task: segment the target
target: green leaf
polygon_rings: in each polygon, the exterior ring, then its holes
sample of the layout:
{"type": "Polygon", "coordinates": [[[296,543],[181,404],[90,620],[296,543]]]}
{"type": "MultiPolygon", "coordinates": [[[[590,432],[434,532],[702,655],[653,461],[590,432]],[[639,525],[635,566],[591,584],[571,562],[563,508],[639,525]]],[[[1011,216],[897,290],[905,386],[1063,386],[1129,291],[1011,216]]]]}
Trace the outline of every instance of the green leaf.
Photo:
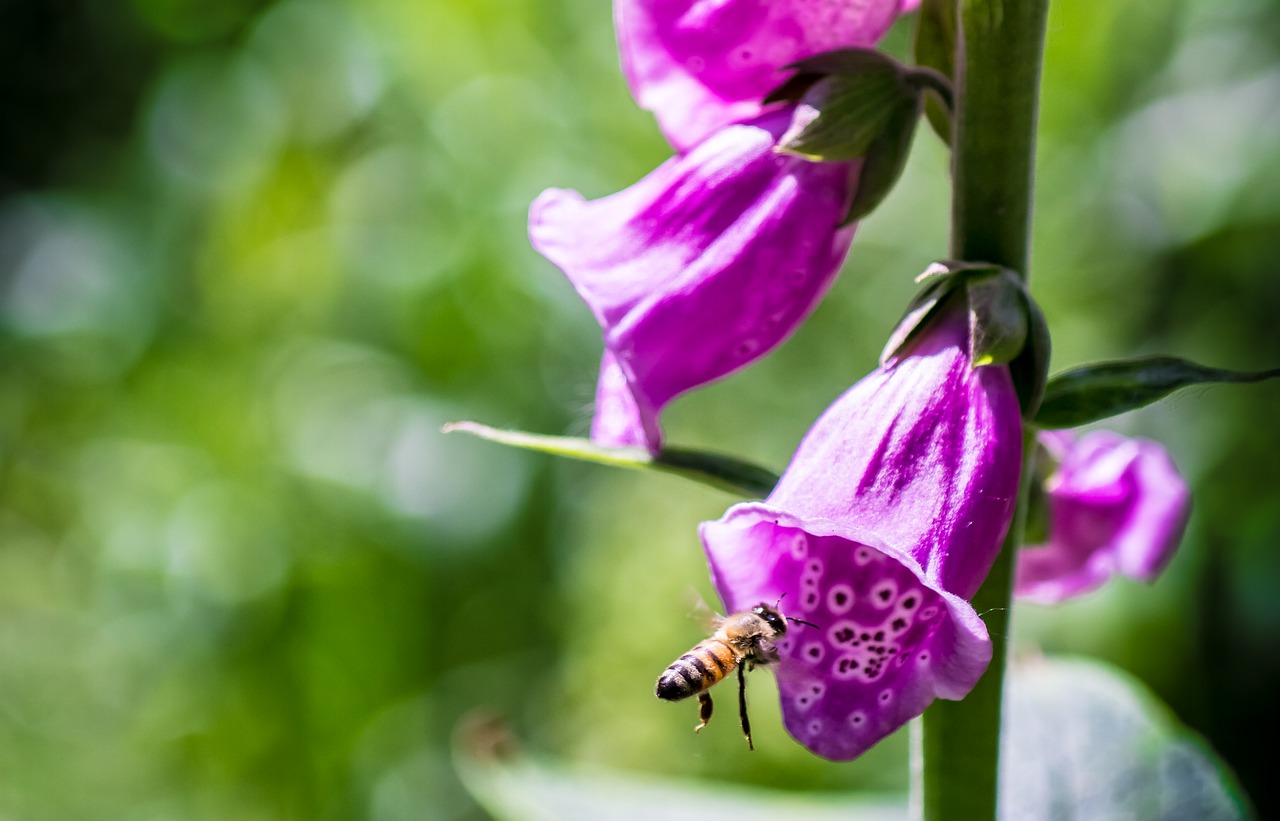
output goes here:
{"type": "Polygon", "coordinates": [[[1106,362],[1077,367],[1052,377],[1047,384],[1043,401],[1033,420],[1034,424],[1044,428],[1063,428],[1080,426],[1147,405],[1181,388],[1201,384],[1224,383],[1252,383],[1280,376],[1280,369],[1254,372],[1244,372],[1206,367],[1175,357],[1154,357],[1142,359],[1106,362]]]}
{"type": "Polygon", "coordinates": [[[778,475],[762,467],[735,457],[691,449],[668,447],[656,456],[641,448],[605,447],[582,438],[544,435],[495,428],[474,422],[463,421],[446,424],[441,430],[446,433],[462,432],[505,445],[591,462],[632,469],[651,470],[678,475],[745,498],[762,498],[768,495],[778,480],[778,475]]]}
{"type": "Polygon", "coordinates": [[[1006,701],[1001,773],[1001,819],[1064,818],[1202,819],[1206,821],[1235,821],[1252,816],[1232,774],[1200,739],[1176,722],[1168,710],[1141,682],[1103,663],[1082,659],[1041,659],[1014,665],[1006,701]]]}

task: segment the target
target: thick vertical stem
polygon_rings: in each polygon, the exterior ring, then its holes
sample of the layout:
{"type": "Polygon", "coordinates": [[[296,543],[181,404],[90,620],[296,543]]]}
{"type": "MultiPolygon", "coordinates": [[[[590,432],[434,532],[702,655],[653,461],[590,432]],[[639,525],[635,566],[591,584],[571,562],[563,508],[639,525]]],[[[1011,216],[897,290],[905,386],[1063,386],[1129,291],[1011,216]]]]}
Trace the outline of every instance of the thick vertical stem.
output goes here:
{"type": "MultiPolygon", "coordinates": [[[[993,263],[1012,269],[1025,278],[1028,267],[1037,102],[1048,0],[959,0],[953,167],[952,255],[956,260],[993,263]]],[[[918,733],[916,805],[925,821],[996,819],[1001,707],[1007,653],[1013,561],[1023,533],[1030,474],[1027,465],[1034,446],[1030,436],[1024,438],[1024,468],[1015,517],[996,564],[972,603],[985,620],[993,643],[993,662],[969,697],[959,702],[938,701],[924,713],[918,733]]]]}
{"type": "Polygon", "coordinates": [[[959,260],[989,262],[1010,268],[1025,276],[1027,272],[1037,105],[1048,0],[960,0],[955,82],[957,91],[953,148],[952,255],[959,260]]]}
{"type": "Polygon", "coordinates": [[[1034,452],[1034,436],[1029,431],[1024,437],[1023,468],[1014,518],[994,567],[971,603],[986,623],[993,646],[993,657],[989,668],[972,692],[962,701],[936,701],[922,716],[913,735],[915,792],[912,803],[917,816],[929,821],[964,821],[996,818],[1002,697],[1009,637],[1009,615],[1014,557],[1024,531],[1034,452]]]}

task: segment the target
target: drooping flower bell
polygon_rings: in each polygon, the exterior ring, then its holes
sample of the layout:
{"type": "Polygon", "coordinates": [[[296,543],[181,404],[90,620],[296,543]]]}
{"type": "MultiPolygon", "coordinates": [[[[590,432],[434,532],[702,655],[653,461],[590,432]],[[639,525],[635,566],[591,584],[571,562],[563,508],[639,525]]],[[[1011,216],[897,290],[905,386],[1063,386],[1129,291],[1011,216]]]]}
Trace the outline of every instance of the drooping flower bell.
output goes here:
{"type": "Polygon", "coordinates": [[[1038,442],[1057,466],[1044,482],[1047,539],[1044,544],[1024,547],[1017,556],[1015,596],[1044,604],[1052,604],[1093,591],[1116,573],[1150,583],[1164,569],[1182,538],[1189,512],[1188,488],[1162,446],[1153,441],[1126,437],[1101,429],[1079,436],[1059,431],[1039,433],[1038,442]]]}
{"type": "Polygon", "coordinates": [[[774,144],[790,123],[790,107],[721,129],[688,154],[671,159],[632,187],[601,199],[586,202],[578,193],[553,188],[543,193],[531,206],[529,230],[533,247],[562,269],[591,309],[603,331],[605,349],[598,385],[592,439],[601,444],[659,449],[662,437],[657,414],[678,394],[725,375],[761,357],[785,339],[813,309],[832,283],[852,240],[853,226],[841,227],[852,192],[854,164],[813,162],[777,153],[774,144]]]}
{"type": "Polygon", "coordinates": [[[715,585],[728,613],[779,600],[784,611],[818,626],[794,626],[781,642],[777,677],[785,725],[793,737],[816,754],[838,761],[854,758],[925,709],[935,698],[960,699],[970,691],[990,662],[991,646],[985,626],[968,602],[993,564],[1012,517],[1021,465],[1021,417],[1008,366],[971,364],[966,313],[949,309],[922,330],[904,350],[838,398],[809,431],[772,494],[763,502],[734,505],[719,521],[704,523],[700,530],[715,585]]]}
{"type": "Polygon", "coordinates": [[[917,4],[898,0],[700,0],[614,0],[615,22],[624,72],[639,106],[653,112],[670,143],[679,151],[686,151],[718,128],[759,114],[763,98],[787,79],[789,65],[822,52],[875,45],[900,14],[917,4]]]}

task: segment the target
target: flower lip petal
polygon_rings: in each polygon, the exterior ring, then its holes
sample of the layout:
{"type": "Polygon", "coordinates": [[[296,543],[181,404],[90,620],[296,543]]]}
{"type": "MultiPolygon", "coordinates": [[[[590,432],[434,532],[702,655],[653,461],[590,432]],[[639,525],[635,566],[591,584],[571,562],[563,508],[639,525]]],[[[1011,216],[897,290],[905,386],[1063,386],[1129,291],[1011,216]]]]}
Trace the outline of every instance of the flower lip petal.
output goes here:
{"type": "Polygon", "coordinates": [[[701,531],[716,585],[730,612],[781,599],[782,610],[817,626],[794,625],[778,643],[781,660],[776,669],[785,724],[792,736],[815,753],[835,761],[853,759],[926,708],[936,698],[960,699],[972,688],[990,662],[991,646],[984,624],[966,601],[932,585],[914,560],[854,526],[821,519],[807,520],[762,503],[733,506],[720,521],[703,523],[701,531]]]}

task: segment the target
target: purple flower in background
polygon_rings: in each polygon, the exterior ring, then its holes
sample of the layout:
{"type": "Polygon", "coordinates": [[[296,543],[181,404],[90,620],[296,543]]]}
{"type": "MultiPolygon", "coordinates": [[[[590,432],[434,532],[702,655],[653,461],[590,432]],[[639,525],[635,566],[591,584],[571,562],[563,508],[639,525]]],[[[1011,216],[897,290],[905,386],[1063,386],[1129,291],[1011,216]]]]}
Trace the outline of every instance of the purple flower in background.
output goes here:
{"type": "Polygon", "coordinates": [[[725,375],[761,357],[785,339],[811,311],[830,286],[846,253],[855,228],[840,227],[853,189],[850,163],[817,163],[776,153],[773,145],[790,124],[790,108],[721,129],[688,154],[671,159],[629,189],[589,202],[573,191],[547,190],[531,206],[529,230],[532,246],[563,270],[603,328],[605,348],[598,385],[592,440],[605,445],[641,445],[657,451],[662,443],[657,414],[678,394],[725,375]]]}
{"type": "Polygon", "coordinates": [[[639,106],[654,112],[665,135],[678,152],[689,149],[718,128],[759,114],[763,97],[787,79],[786,65],[822,52],[855,47],[869,47],[880,39],[901,12],[916,5],[895,0],[630,0],[615,0],[615,23],[624,72],[639,106]]]}
{"type": "Polygon", "coordinates": [[[923,334],[906,355],[858,382],[829,408],[808,433],[772,494],[764,502],[735,505],[719,521],[704,523],[700,530],[715,585],[728,613],[779,600],[784,612],[817,624],[817,629],[796,625],[779,644],[782,659],[776,668],[785,726],[809,750],[834,761],[854,758],[940,698],[960,699],[970,691],[988,665],[992,651],[986,627],[967,601],[981,584],[997,554],[1012,517],[1021,465],[1021,418],[1007,366],[971,367],[965,313],[954,311],[923,334]]]}
{"type": "Polygon", "coordinates": [[[1164,569],[1181,539],[1189,512],[1188,488],[1161,445],[1150,440],[1127,438],[1109,431],[1094,431],[1077,438],[1066,432],[1040,433],[1039,442],[1058,465],[1043,485],[1047,500],[1048,540],[1045,545],[1024,547],[1018,554],[1014,595],[1040,603],[1051,604],[1095,590],[1117,572],[1149,583],[1164,569]]]}

